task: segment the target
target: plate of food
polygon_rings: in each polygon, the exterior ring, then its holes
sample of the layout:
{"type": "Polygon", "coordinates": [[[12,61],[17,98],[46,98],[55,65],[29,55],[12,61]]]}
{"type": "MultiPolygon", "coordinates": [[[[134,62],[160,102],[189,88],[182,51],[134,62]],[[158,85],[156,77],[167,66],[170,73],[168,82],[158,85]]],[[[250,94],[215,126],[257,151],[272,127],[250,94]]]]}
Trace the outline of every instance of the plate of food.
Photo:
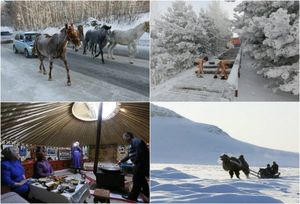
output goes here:
{"type": "Polygon", "coordinates": [[[38,181],[40,183],[46,183],[51,181],[51,179],[46,177],[42,178],[39,178],[38,181]]]}

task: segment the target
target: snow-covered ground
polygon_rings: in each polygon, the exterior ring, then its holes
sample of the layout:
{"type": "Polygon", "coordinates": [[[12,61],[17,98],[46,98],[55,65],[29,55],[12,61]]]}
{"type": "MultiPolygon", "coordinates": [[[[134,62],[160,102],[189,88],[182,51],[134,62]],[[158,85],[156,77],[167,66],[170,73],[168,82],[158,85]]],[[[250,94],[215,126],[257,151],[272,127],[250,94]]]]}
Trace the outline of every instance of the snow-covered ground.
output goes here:
{"type": "MultiPolygon", "coordinates": [[[[211,165],[163,164],[151,163],[151,202],[169,202],[173,203],[177,202],[202,203],[283,203],[299,203],[299,168],[280,168],[281,178],[275,179],[259,179],[252,176],[248,179],[243,175],[241,176],[241,180],[234,178],[235,179],[230,179],[228,172],[224,171],[221,166],[211,165]]],[[[258,169],[258,167],[253,167],[253,169],[258,169]]]]}
{"type": "Polygon", "coordinates": [[[151,161],[155,163],[183,163],[187,164],[194,163],[213,165],[217,164],[220,154],[229,153],[237,157],[242,154],[248,162],[250,166],[263,166],[275,160],[280,166],[291,167],[298,167],[299,161],[299,154],[292,152],[282,151],[258,146],[237,140],[229,135],[221,129],[213,125],[195,122],[181,116],[168,109],[153,105],[152,104],[151,109],[151,161]]]}
{"type": "Polygon", "coordinates": [[[151,89],[151,99],[154,101],[229,101],[234,100],[234,89],[224,80],[219,79],[214,79],[214,74],[205,74],[203,78],[198,78],[195,74],[196,68],[190,68],[190,69],[183,71],[172,78],[156,86],[152,84],[151,89]]]}
{"type": "Polygon", "coordinates": [[[255,60],[251,59],[246,53],[242,59],[241,77],[239,79],[239,96],[235,99],[238,101],[299,101],[299,95],[294,95],[287,92],[283,92],[277,88],[274,88],[274,83],[275,85],[276,80],[272,79],[263,78],[263,76],[257,74],[257,70],[255,70],[253,64],[255,64],[255,60]]]}

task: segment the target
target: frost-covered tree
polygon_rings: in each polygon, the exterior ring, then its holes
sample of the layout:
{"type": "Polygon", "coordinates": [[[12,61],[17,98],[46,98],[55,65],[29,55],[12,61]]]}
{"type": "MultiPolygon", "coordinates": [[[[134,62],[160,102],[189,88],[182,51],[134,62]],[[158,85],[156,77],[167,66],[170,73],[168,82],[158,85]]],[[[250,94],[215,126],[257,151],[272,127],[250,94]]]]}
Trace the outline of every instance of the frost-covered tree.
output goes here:
{"type": "Polygon", "coordinates": [[[236,7],[235,11],[243,14],[240,16],[236,16],[237,20],[235,26],[237,32],[241,35],[243,43],[244,51],[246,52],[257,61],[256,66],[259,69],[258,73],[270,78],[276,79],[277,88],[283,91],[290,92],[296,95],[299,95],[299,1],[252,1],[250,2],[243,2],[236,7]]]}
{"type": "Polygon", "coordinates": [[[215,33],[216,43],[216,49],[219,51],[224,51],[227,43],[228,43],[232,35],[232,30],[231,32],[232,24],[230,20],[229,21],[228,14],[221,7],[221,5],[219,1],[211,1],[206,12],[206,16],[210,18],[214,23],[215,28],[219,31],[215,33]]]}
{"type": "Polygon", "coordinates": [[[215,55],[221,50],[225,48],[219,48],[218,46],[219,36],[220,31],[217,27],[214,21],[211,17],[207,15],[203,9],[202,8],[199,14],[199,21],[201,22],[201,26],[206,29],[208,40],[206,45],[208,49],[205,50],[205,52],[209,54],[215,55]]]}
{"type": "Polygon", "coordinates": [[[202,36],[206,34],[205,30],[198,26],[197,17],[191,6],[186,5],[185,1],[176,1],[172,3],[172,7],[168,9],[166,14],[162,15],[161,19],[155,21],[155,24],[152,30],[152,39],[153,37],[152,46],[152,72],[158,76],[153,76],[152,82],[155,84],[166,78],[175,74],[180,71],[191,67],[194,59],[197,52],[197,48],[201,45],[201,40],[199,36],[202,36]]]}
{"type": "Polygon", "coordinates": [[[168,9],[166,13],[162,15],[160,19],[155,20],[151,28],[152,47],[151,54],[151,74],[152,84],[157,84],[173,76],[181,71],[192,67],[195,58],[201,55],[207,55],[216,54],[218,50],[218,39],[220,32],[216,26],[214,20],[207,16],[203,9],[197,16],[192,7],[184,1],[176,1],[172,3],[172,7],[168,9]]]}

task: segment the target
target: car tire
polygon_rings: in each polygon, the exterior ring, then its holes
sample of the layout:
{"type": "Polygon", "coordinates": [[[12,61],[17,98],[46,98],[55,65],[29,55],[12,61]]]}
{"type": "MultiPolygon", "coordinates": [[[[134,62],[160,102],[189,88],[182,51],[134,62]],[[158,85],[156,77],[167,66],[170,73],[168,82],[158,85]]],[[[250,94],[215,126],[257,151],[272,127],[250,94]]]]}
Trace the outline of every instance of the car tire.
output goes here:
{"type": "Polygon", "coordinates": [[[27,49],[25,49],[24,52],[25,57],[28,58],[30,57],[29,53],[27,49]]]}
{"type": "Polygon", "coordinates": [[[13,50],[16,55],[18,52],[18,51],[14,45],[13,46],[13,50]]]}

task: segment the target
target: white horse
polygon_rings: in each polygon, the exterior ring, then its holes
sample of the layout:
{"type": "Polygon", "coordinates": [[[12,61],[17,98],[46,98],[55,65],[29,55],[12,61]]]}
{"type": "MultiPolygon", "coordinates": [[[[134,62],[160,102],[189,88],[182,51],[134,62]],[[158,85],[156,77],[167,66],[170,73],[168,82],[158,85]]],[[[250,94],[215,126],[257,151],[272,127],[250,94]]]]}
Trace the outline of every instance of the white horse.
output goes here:
{"type": "Polygon", "coordinates": [[[150,33],[149,32],[149,21],[140,24],[134,28],[126,31],[116,30],[111,31],[113,32],[108,33],[108,39],[109,43],[108,48],[108,58],[115,59],[113,56],[113,49],[117,44],[124,45],[128,45],[129,56],[130,60],[130,64],[133,64],[133,60],[135,56],[136,52],[136,46],[140,37],[146,32],[150,33]],[[131,49],[132,47],[133,51],[132,53],[131,49]]]}

